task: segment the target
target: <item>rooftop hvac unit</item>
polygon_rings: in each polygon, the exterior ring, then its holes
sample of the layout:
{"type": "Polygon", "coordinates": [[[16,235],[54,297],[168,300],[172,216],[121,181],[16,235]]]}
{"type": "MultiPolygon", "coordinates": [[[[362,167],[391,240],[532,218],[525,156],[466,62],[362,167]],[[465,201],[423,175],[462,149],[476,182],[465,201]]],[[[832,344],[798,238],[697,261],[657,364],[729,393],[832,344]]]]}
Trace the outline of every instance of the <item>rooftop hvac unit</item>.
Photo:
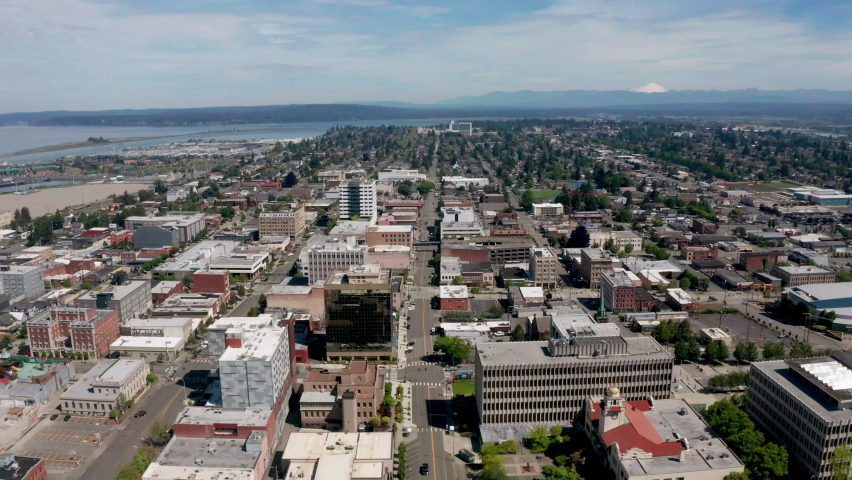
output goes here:
{"type": "Polygon", "coordinates": [[[203,458],[196,458],[194,463],[197,465],[203,465],[204,463],[204,462],[203,458]]]}

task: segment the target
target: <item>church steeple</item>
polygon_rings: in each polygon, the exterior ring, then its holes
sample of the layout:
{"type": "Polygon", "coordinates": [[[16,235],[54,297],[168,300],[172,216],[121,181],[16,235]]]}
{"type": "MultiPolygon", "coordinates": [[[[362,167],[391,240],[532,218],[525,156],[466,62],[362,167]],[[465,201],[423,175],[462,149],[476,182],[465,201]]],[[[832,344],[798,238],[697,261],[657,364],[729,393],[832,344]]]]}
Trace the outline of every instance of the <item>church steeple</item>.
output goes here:
{"type": "Polygon", "coordinates": [[[599,307],[598,311],[596,315],[596,320],[601,321],[608,321],[608,317],[606,313],[606,308],[603,287],[601,287],[600,292],[600,296],[599,307]]]}

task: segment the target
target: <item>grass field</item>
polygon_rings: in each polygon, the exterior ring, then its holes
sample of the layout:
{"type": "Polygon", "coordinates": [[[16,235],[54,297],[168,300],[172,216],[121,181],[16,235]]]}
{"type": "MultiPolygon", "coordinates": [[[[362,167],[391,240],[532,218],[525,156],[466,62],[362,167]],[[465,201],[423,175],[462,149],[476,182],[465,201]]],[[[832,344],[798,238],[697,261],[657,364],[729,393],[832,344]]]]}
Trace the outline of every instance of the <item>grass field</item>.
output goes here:
{"type": "Polygon", "coordinates": [[[534,198],[539,198],[553,200],[559,195],[560,191],[558,190],[531,190],[532,194],[533,194],[534,198]]]}
{"type": "Polygon", "coordinates": [[[475,393],[475,380],[466,380],[462,381],[457,381],[452,384],[453,394],[456,395],[466,395],[475,393]]]}
{"type": "Polygon", "coordinates": [[[778,181],[776,182],[772,182],[767,185],[780,189],[792,188],[796,187],[800,187],[801,185],[796,184],[782,181],[778,181]]]}

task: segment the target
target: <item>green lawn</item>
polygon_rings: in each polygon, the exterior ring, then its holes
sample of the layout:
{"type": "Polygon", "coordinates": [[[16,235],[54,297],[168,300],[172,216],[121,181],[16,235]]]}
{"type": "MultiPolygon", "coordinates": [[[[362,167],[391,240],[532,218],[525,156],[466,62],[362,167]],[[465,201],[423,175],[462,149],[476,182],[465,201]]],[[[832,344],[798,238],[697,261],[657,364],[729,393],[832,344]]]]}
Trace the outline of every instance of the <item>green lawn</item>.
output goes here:
{"type": "Polygon", "coordinates": [[[532,194],[533,194],[534,198],[539,198],[553,200],[559,195],[560,191],[558,190],[531,190],[532,194]]]}
{"type": "Polygon", "coordinates": [[[475,380],[466,380],[462,381],[457,381],[452,384],[453,394],[456,395],[466,395],[475,393],[475,380]]]}
{"type": "Polygon", "coordinates": [[[775,181],[777,182],[772,182],[767,184],[767,185],[780,189],[792,188],[802,186],[800,185],[788,182],[780,181],[775,181]]]}

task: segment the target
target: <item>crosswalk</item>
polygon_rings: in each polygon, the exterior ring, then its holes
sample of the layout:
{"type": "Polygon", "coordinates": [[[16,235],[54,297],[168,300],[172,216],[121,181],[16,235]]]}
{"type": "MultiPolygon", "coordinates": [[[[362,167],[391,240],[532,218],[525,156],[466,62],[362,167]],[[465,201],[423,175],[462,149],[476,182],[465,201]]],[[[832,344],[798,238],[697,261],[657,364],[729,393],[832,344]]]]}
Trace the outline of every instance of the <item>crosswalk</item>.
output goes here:
{"type": "Polygon", "coordinates": [[[416,431],[421,432],[442,432],[445,430],[444,429],[436,427],[417,427],[416,431]]]}
{"type": "Polygon", "coordinates": [[[411,386],[416,386],[439,387],[443,385],[442,383],[430,382],[408,382],[411,386]]]}
{"type": "Polygon", "coordinates": [[[439,363],[437,362],[433,362],[420,361],[416,362],[408,362],[407,365],[410,366],[418,366],[435,365],[439,365],[439,363]]]}

